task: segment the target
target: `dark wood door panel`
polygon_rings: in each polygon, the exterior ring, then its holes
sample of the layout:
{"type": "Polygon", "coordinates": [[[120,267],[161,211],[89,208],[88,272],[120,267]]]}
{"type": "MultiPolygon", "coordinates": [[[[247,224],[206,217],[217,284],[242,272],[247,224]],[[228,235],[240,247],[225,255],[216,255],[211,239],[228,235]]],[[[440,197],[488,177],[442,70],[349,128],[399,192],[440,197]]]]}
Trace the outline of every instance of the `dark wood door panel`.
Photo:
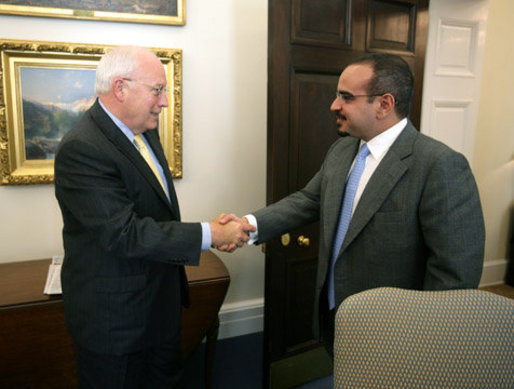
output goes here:
{"type": "Polygon", "coordinates": [[[326,0],[322,1],[316,0],[293,0],[292,7],[292,13],[291,34],[292,44],[303,44],[317,46],[326,46],[339,47],[350,46],[351,42],[351,0],[326,0]]]}
{"type": "Polygon", "coordinates": [[[415,45],[417,5],[415,1],[372,0],[370,3],[369,17],[367,21],[367,48],[370,50],[390,50],[405,54],[414,54],[415,45]]]}
{"type": "Polygon", "coordinates": [[[298,323],[285,333],[287,342],[286,347],[286,352],[295,352],[298,348],[302,348],[315,344],[312,334],[312,318],[314,302],[309,296],[313,296],[315,291],[315,283],[312,274],[316,272],[317,262],[316,257],[312,257],[301,260],[288,261],[288,273],[287,282],[289,286],[287,289],[287,301],[286,310],[287,314],[286,321],[298,323]]]}
{"type": "Polygon", "coordinates": [[[265,320],[265,335],[271,342],[268,357],[270,362],[279,360],[286,356],[294,355],[303,350],[315,347],[317,343],[313,336],[312,327],[312,318],[314,310],[314,299],[315,277],[317,262],[319,223],[312,224],[288,233],[288,244],[284,245],[281,239],[275,239],[267,245],[267,250],[274,252],[277,260],[267,265],[266,292],[266,300],[274,300],[266,305],[266,316],[272,320],[265,320]],[[308,238],[310,242],[308,246],[298,244],[298,237],[308,238]],[[281,296],[282,298],[276,300],[273,296],[281,296]]]}
{"type": "Polygon", "coordinates": [[[339,75],[338,73],[331,74],[293,73],[292,78],[291,120],[289,164],[290,170],[290,191],[297,190],[305,186],[318,170],[330,145],[337,139],[337,128],[335,122],[335,116],[331,114],[329,108],[334,97],[339,75]]]}
{"type": "Polygon", "coordinates": [[[312,320],[314,312],[315,276],[317,268],[317,260],[319,228],[319,223],[314,223],[290,234],[291,240],[297,255],[289,257],[286,261],[286,314],[285,321],[293,325],[284,327],[285,335],[287,340],[284,348],[286,355],[293,355],[299,350],[305,350],[314,347],[318,345],[316,340],[313,336],[312,320]],[[309,239],[310,243],[308,246],[303,246],[298,243],[298,238],[309,239]]]}

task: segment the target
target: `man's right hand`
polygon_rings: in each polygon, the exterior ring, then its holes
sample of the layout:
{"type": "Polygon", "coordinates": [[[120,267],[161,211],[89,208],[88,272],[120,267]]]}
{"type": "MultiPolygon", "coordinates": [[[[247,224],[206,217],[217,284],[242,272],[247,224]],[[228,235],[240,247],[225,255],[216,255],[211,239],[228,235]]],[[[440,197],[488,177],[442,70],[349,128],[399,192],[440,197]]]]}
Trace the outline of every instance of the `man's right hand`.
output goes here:
{"type": "Polygon", "coordinates": [[[249,224],[245,218],[241,219],[234,215],[220,214],[215,220],[210,222],[212,241],[212,245],[222,251],[233,252],[236,248],[241,247],[249,240],[249,232],[255,232],[255,227],[249,224]]]}

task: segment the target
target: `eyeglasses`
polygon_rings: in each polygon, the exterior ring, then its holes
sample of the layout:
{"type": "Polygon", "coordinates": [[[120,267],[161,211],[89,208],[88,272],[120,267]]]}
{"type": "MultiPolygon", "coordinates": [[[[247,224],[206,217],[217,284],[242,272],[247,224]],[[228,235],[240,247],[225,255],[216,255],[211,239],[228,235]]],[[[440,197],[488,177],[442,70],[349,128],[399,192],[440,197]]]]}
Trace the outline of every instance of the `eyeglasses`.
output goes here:
{"type": "Polygon", "coordinates": [[[346,92],[341,92],[337,91],[336,94],[336,98],[340,98],[342,99],[344,103],[349,103],[355,100],[356,98],[361,97],[376,97],[381,96],[385,93],[380,94],[366,95],[354,95],[350,93],[346,92]]]}
{"type": "Polygon", "coordinates": [[[137,83],[142,85],[148,87],[153,95],[157,97],[163,94],[168,94],[169,90],[167,86],[163,85],[159,86],[154,86],[135,80],[134,80],[127,78],[123,78],[124,81],[137,83]]]}

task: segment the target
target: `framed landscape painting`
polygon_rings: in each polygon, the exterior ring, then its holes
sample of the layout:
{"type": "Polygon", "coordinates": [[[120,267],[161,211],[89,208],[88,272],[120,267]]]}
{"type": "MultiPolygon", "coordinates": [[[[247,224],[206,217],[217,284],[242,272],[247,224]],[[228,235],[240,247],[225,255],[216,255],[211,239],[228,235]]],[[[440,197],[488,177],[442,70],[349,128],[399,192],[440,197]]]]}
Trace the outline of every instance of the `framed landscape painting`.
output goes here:
{"type": "MultiPolygon", "coordinates": [[[[76,45],[54,42],[32,42],[13,40],[0,40],[0,59],[1,63],[0,80],[0,170],[0,185],[48,184],[53,182],[53,162],[56,149],[64,134],[71,129],[80,117],[94,102],[96,98],[94,87],[96,67],[101,56],[111,46],[76,45]]],[[[162,61],[166,72],[170,91],[168,96],[169,106],[162,111],[159,126],[160,138],[174,178],[182,177],[182,53],[179,49],[152,49],[162,61]]]]}
{"type": "Polygon", "coordinates": [[[124,22],[176,25],[185,25],[185,0],[0,0],[0,13],[4,14],[64,18],[90,20],[119,21],[124,22]]]}

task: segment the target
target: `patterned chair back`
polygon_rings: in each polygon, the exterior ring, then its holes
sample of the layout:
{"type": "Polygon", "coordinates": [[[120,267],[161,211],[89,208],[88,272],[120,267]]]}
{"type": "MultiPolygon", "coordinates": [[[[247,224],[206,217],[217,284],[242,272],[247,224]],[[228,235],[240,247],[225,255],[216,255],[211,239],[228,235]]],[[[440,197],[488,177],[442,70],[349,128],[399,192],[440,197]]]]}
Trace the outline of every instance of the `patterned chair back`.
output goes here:
{"type": "Polygon", "coordinates": [[[393,288],[378,288],[359,293],[348,298],[340,305],[336,316],[334,350],[334,388],[340,388],[487,388],[514,388],[514,300],[479,290],[418,291],[393,288]]]}

